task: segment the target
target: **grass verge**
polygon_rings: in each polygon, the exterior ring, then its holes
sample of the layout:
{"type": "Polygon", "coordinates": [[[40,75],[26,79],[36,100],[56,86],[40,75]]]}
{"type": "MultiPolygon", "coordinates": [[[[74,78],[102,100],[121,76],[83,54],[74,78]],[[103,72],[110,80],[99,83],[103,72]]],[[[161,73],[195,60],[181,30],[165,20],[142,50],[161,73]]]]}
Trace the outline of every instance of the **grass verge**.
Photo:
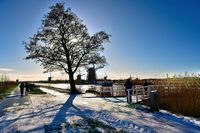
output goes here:
{"type": "Polygon", "coordinates": [[[66,122],[66,121],[58,124],[53,127],[49,125],[45,125],[45,132],[64,132],[62,131],[68,132],[66,131],[75,132],[81,132],[86,133],[84,132],[91,133],[120,133],[124,133],[126,132],[122,129],[117,129],[97,120],[89,118],[81,118],[80,120],[74,121],[70,123],[66,122]]]}
{"type": "Polygon", "coordinates": [[[1,101],[6,97],[9,95],[10,95],[10,94],[18,85],[18,83],[14,82],[0,82],[0,101],[1,101]]]}
{"type": "Polygon", "coordinates": [[[37,86],[34,86],[34,87],[30,89],[29,94],[46,94],[48,93],[41,91],[43,90],[38,89],[41,87],[37,86]]]}

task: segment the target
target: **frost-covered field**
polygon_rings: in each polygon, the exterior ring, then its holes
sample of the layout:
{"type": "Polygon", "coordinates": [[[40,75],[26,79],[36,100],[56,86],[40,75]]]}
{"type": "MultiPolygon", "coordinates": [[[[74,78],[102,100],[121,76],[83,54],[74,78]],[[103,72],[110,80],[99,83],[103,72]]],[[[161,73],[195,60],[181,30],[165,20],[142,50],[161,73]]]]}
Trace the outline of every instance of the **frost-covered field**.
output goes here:
{"type": "MultiPolygon", "coordinates": [[[[86,93],[87,90],[91,90],[95,91],[100,92],[101,86],[102,85],[95,85],[91,84],[89,85],[76,85],[76,87],[80,92],[85,93],[86,93]]],[[[68,89],[69,91],[70,85],[66,83],[53,84],[51,83],[33,83],[36,85],[47,87],[52,87],[62,89],[68,89]]],[[[114,96],[125,95],[125,90],[124,86],[120,85],[115,85],[114,83],[113,88],[113,94],[114,96]]],[[[108,88],[107,90],[109,90],[108,88]]]]}
{"type": "Polygon", "coordinates": [[[91,131],[96,132],[116,131],[133,132],[145,132],[149,133],[154,132],[175,132],[179,133],[186,132],[196,133],[200,132],[200,121],[191,118],[180,116],[178,116],[162,111],[159,113],[148,113],[141,109],[133,109],[129,108],[125,101],[125,98],[100,98],[95,96],[94,94],[88,93],[80,95],[69,95],[53,91],[46,88],[42,88],[40,89],[48,93],[47,95],[31,95],[30,98],[31,100],[29,104],[20,106],[16,105],[11,108],[7,109],[6,115],[0,117],[0,130],[2,133],[13,132],[33,132],[37,133],[42,132],[87,132],[91,131]]]}
{"type": "MultiPolygon", "coordinates": [[[[69,89],[70,88],[70,84],[61,83],[57,84],[47,83],[34,83],[37,85],[51,87],[63,89],[69,89]]],[[[83,93],[85,93],[87,90],[95,87],[95,85],[76,85],[77,90],[78,89],[83,93]]]]}

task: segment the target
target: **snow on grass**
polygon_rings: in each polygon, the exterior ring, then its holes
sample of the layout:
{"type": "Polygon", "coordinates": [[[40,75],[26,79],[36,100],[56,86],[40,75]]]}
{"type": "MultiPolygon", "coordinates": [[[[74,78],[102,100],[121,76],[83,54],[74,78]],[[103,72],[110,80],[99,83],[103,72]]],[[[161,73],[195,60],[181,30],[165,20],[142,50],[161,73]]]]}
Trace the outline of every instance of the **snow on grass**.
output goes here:
{"type": "Polygon", "coordinates": [[[39,88],[44,92],[45,92],[54,96],[66,96],[62,93],[60,93],[56,91],[52,90],[42,87],[39,88]]]}
{"type": "Polygon", "coordinates": [[[69,89],[70,87],[70,85],[69,84],[61,83],[57,84],[47,83],[34,83],[35,85],[44,86],[57,88],[64,89],[69,89]]]}
{"type": "Polygon", "coordinates": [[[133,132],[139,133],[143,132],[147,133],[158,132],[187,132],[198,133],[200,130],[200,125],[198,119],[193,122],[190,120],[187,121],[181,117],[180,118],[172,114],[165,112],[161,111],[160,113],[148,113],[140,109],[129,108],[125,98],[101,98],[94,95],[95,94],[88,93],[80,95],[69,95],[50,90],[41,86],[42,91],[49,93],[45,95],[30,95],[31,99],[31,104],[21,106],[17,105],[10,109],[4,116],[0,117],[0,132],[33,132],[37,133],[44,132],[109,132],[107,131],[115,132],[119,131],[126,132],[133,132]]]}
{"type": "MultiPolygon", "coordinates": [[[[68,89],[69,91],[70,85],[71,84],[67,84],[61,83],[63,84],[58,83],[60,84],[45,83],[35,83],[35,85],[46,86],[47,87],[51,87],[63,89],[68,89]]],[[[94,85],[76,85],[76,88],[79,90],[81,91],[79,92],[86,93],[86,91],[92,88],[94,88],[94,85]]]]}

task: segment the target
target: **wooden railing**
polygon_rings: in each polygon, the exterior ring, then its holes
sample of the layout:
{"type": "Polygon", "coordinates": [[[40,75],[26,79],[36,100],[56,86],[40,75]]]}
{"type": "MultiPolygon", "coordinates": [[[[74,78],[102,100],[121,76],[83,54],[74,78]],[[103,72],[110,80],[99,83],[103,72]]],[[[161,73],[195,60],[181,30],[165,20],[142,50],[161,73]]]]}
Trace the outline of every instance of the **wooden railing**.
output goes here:
{"type": "Polygon", "coordinates": [[[156,86],[154,85],[150,85],[146,87],[142,86],[135,86],[131,89],[126,90],[128,91],[128,96],[127,94],[128,99],[128,101],[130,97],[135,96],[136,100],[135,103],[136,101],[136,103],[146,99],[149,99],[150,93],[152,91],[156,89],[156,86]],[[131,90],[133,92],[131,96],[131,90]]]}
{"type": "Polygon", "coordinates": [[[135,102],[137,103],[138,102],[142,101],[146,99],[149,99],[150,97],[150,93],[153,91],[157,91],[158,88],[162,88],[164,90],[165,94],[168,94],[169,91],[175,89],[176,89],[176,87],[172,85],[148,85],[147,89],[145,92],[145,87],[140,85],[137,85],[135,86],[131,89],[127,90],[128,92],[128,96],[126,97],[135,96],[136,100],[135,102]],[[132,95],[130,95],[130,91],[133,91],[132,95]]]}
{"type": "Polygon", "coordinates": [[[136,103],[150,98],[150,94],[152,91],[156,91],[156,90],[161,88],[162,89],[166,92],[166,95],[168,91],[172,89],[175,89],[176,87],[172,85],[148,85],[146,91],[145,89],[146,87],[141,85],[137,85],[132,88],[133,89],[126,90],[125,87],[122,85],[115,85],[117,84],[113,85],[98,86],[94,87],[96,88],[95,90],[100,93],[100,96],[103,96],[104,93],[109,93],[111,97],[112,96],[126,96],[126,92],[127,90],[128,94],[127,97],[129,98],[130,96],[134,98],[135,101],[132,102],[136,102],[136,103]],[[122,95],[118,95],[118,93],[120,94],[124,94],[122,95]],[[133,93],[131,94],[130,92],[132,91],[133,93]]]}

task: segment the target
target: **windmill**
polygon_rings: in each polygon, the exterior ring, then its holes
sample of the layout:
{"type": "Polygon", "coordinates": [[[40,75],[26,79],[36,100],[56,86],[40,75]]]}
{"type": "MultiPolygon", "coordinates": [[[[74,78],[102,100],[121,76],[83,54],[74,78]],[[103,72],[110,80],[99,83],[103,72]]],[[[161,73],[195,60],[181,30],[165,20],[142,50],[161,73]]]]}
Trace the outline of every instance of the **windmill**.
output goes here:
{"type": "Polygon", "coordinates": [[[82,81],[82,76],[86,74],[81,74],[80,69],[79,70],[79,74],[77,76],[77,81],[80,82],[82,81]]]}
{"type": "Polygon", "coordinates": [[[51,82],[52,81],[51,72],[50,75],[48,78],[48,82],[51,82]]]}

